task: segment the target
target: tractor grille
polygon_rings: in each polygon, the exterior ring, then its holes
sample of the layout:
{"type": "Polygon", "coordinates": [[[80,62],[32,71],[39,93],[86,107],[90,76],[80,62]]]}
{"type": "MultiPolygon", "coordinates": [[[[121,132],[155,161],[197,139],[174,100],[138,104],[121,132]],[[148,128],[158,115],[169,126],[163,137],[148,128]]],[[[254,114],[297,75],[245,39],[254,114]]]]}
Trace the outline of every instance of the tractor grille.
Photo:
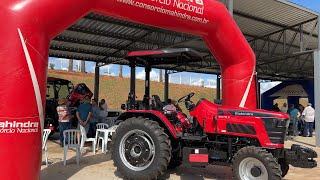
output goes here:
{"type": "Polygon", "coordinates": [[[240,124],[228,123],[226,126],[226,130],[229,132],[239,133],[246,134],[250,134],[255,135],[256,133],[256,132],[253,126],[240,124]]]}
{"type": "Polygon", "coordinates": [[[269,137],[271,142],[275,144],[284,144],[285,137],[287,132],[288,124],[287,125],[288,119],[267,118],[262,118],[262,120],[263,122],[269,137]]]}

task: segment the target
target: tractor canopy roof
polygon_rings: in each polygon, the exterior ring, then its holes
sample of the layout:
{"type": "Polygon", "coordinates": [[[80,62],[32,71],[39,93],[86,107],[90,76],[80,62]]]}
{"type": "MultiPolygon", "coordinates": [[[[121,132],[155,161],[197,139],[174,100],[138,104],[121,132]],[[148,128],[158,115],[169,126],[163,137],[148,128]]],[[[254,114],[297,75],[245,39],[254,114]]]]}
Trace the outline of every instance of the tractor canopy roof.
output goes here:
{"type": "Polygon", "coordinates": [[[52,83],[56,84],[67,85],[72,82],[69,81],[69,80],[58,78],[52,77],[48,77],[47,79],[47,83],[52,84],[50,83],[54,84],[52,83]]]}
{"type": "Polygon", "coordinates": [[[137,51],[129,52],[126,58],[124,58],[130,61],[135,61],[137,65],[144,66],[162,65],[167,64],[181,64],[181,65],[190,63],[191,62],[198,62],[203,61],[203,59],[200,53],[192,49],[188,48],[177,48],[173,49],[151,50],[137,51]]]}

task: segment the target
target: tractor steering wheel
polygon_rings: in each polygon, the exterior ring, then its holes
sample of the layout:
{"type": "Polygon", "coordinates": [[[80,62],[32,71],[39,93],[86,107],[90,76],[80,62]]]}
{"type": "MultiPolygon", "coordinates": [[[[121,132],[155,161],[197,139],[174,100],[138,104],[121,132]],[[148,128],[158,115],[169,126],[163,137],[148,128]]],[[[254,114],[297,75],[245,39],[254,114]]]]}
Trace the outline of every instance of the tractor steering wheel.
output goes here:
{"type": "Polygon", "coordinates": [[[190,110],[194,107],[194,103],[190,100],[191,98],[192,97],[193,97],[195,93],[191,92],[193,93],[190,93],[182,97],[178,100],[178,103],[183,102],[185,102],[185,105],[188,110],[190,110]]]}
{"type": "Polygon", "coordinates": [[[188,101],[190,101],[190,98],[194,96],[195,93],[191,92],[193,93],[190,93],[182,97],[178,100],[178,103],[188,101]]]}

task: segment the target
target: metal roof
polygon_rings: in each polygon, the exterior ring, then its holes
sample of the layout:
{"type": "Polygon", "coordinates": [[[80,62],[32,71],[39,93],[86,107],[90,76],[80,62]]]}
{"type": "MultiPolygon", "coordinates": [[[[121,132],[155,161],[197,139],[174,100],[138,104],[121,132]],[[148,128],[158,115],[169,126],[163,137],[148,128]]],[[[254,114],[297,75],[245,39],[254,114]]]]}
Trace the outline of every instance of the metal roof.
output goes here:
{"type": "MultiPolygon", "coordinates": [[[[252,47],[255,52],[257,60],[257,70],[259,78],[275,80],[313,78],[313,58],[311,50],[318,48],[318,13],[312,11],[284,0],[234,0],[234,18],[236,22],[252,47]]],[[[166,30],[134,23],[120,20],[97,14],[91,13],[81,19],[51,41],[50,46],[50,56],[55,57],[93,61],[105,63],[128,64],[124,58],[129,51],[157,49],[174,47],[187,48],[191,48],[200,52],[204,59],[204,62],[194,63],[191,66],[156,66],[159,68],[165,68],[173,70],[215,74],[220,74],[220,68],[216,61],[206,46],[200,38],[195,36],[166,30]]],[[[227,5],[227,0],[220,1],[227,5]]]]}

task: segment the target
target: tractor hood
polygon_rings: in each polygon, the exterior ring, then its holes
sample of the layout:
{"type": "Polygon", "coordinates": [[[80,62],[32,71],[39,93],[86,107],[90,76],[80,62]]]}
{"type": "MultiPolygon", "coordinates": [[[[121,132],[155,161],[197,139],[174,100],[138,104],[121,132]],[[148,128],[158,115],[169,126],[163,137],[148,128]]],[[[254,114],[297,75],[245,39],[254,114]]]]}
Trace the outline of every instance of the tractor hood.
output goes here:
{"type": "Polygon", "coordinates": [[[248,116],[261,117],[265,117],[285,119],[289,119],[289,115],[281,112],[275,112],[258,109],[253,110],[245,108],[229,107],[224,107],[220,106],[222,107],[218,107],[218,115],[225,115],[244,116],[248,116]]]}
{"type": "Polygon", "coordinates": [[[259,109],[251,109],[238,107],[226,106],[221,106],[213,103],[204,98],[201,98],[194,107],[190,111],[190,115],[194,115],[197,113],[201,113],[201,109],[205,109],[209,110],[209,109],[213,112],[217,111],[218,115],[223,115],[242,116],[249,116],[265,118],[274,118],[285,119],[289,119],[289,115],[286,114],[281,112],[275,112],[259,109]]]}

